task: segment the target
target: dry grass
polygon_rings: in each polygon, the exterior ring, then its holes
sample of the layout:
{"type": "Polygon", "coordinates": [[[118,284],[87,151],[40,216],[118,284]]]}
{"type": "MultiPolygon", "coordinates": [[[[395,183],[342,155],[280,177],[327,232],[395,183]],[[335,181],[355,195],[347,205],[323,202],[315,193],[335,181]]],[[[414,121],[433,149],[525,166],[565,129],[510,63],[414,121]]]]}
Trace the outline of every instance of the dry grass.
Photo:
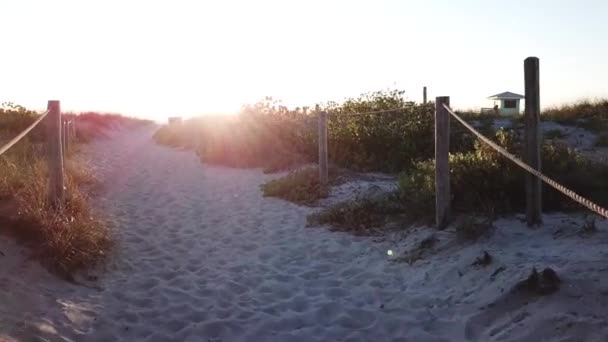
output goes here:
{"type": "Polygon", "coordinates": [[[385,196],[370,198],[364,197],[338,203],[308,216],[307,219],[308,226],[314,226],[327,224],[331,226],[331,230],[348,232],[360,236],[367,236],[380,235],[384,233],[386,224],[391,220],[396,220],[398,215],[404,214],[404,209],[396,199],[394,194],[386,194],[385,196]]]}
{"type": "Polygon", "coordinates": [[[584,100],[573,103],[547,109],[542,112],[542,120],[550,120],[565,124],[578,126],[595,132],[599,132],[608,130],[608,99],[598,99],[592,101],[588,100],[584,100]]]}
{"type": "MultiPolygon", "coordinates": [[[[74,273],[97,265],[102,262],[112,246],[112,242],[107,225],[90,207],[87,193],[98,185],[97,179],[81,160],[76,157],[77,144],[73,144],[65,160],[65,201],[61,208],[53,208],[48,201],[48,176],[47,163],[44,145],[45,141],[44,125],[40,125],[8,151],[0,157],[0,222],[2,232],[14,236],[19,241],[30,248],[32,255],[51,271],[67,279],[72,279],[74,273]]],[[[18,106],[4,106],[0,111],[0,142],[7,141],[36,119],[36,114],[18,106]]],[[[79,118],[79,142],[87,141],[101,135],[105,130],[121,125],[121,118],[115,115],[107,116],[90,113],[79,118]]],[[[138,122],[134,119],[124,119],[124,126],[133,127],[147,122],[138,122]]]]}
{"type": "Polygon", "coordinates": [[[95,182],[81,163],[72,160],[67,162],[65,183],[66,191],[66,201],[61,208],[55,209],[50,206],[47,195],[48,174],[46,162],[41,156],[31,155],[27,158],[14,154],[0,158],[0,169],[2,173],[0,180],[0,192],[3,204],[0,216],[8,233],[15,236],[18,240],[31,247],[32,254],[51,270],[68,279],[74,272],[96,264],[100,261],[111,246],[107,226],[91,212],[87,197],[81,190],[81,186],[86,184],[91,185],[95,182]]]}

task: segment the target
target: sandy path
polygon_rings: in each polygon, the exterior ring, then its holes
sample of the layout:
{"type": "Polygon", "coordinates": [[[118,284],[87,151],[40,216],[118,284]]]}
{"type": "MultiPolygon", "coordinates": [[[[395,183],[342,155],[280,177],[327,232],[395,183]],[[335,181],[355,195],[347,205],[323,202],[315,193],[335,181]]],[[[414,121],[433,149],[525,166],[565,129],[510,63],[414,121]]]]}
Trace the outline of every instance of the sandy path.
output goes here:
{"type": "Polygon", "coordinates": [[[608,303],[608,269],[605,265],[608,236],[605,223],[592,239],[575,234],[580,222],[561,216],[546,216],[545,229],[531,230],[513,220],[499,221],[492,237],[474,244],[454,245],[454,232],[437,232],[437,250],[415,264],[389,262],[386,251],[389,247],[399,256],[433,231],[415,228],[403,242],[378,242],[320,228],[305,228],[305,217],[312,210],[275,199],[262,198],[258,185],[272,177],[255,170],[241,170],[201,165],[194,153],[178,151],[153,144],[150,130],[114,134],[113,139],[93,142],[88,155],[106,185],[98,204],[117,224],[118,251],[98,283],[98,290],[62,283],[37,270],[20,277],[0,277],[12,281],[13,298],[32,301],[12,321],[23,320],[8,333],[19,340],[30,341],[35,330],[41,341],[495,341],[552,341],[578,337],[590,341],[603,341],[608,334],[606,307],[608,303]],[[510,295],[509,289],[528,274],[532,266],[551,266],[565,276],[566,291],[538,299],[510,295]],[[484,250],[492,251],[494,263],[486,268],[471,267],[471,262],[484,250]],[[39,299],[31,299],[31,293],[41,293],[39,299]]]}
{"type": "MultiPolygon", "coordinates": [[[[394,279],[375,279],[379,259],[386,260],[386,251],[364,239],[317,229],[305,229],[305,218],[310,210],[280,200],[263,198],[258,186],[270,177],[258,171],[202,166],[193,152],[181,152],[154,144],[150,138],[152,131],[143,131],[117,134],[110,140],[98,141],[91,146],[90,159],[105,183],[106,190],[101,199],[101,208],[112,216],[117,224],[118,250],[105,276],[100,279],[101,292],[77,288],[74,294],[68,294],[72,303],[80,303],[71,320],[53,322],[58,334],[77,341],[143,340],[150,341],[234,341],[342,340],[352,335],[370,340],[379,326],[383,287],[394,279]],[[369,253],[378,255],[370,263],[369,253]],[[356,285],[362,290],[348,291],[356,285]],[[362,335],[359,328],[370,332],[362,335]]],[[[400,324],[388,321],[396,337],[400,324]]]]}

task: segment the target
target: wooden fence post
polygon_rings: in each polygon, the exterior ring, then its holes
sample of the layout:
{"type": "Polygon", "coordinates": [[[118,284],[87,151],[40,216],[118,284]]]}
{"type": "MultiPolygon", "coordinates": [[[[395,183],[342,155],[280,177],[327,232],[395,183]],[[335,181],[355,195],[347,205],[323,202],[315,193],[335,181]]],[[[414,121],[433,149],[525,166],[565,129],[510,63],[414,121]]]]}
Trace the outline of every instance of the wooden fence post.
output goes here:
{"type": "MultiPolygon", "coordinates": [[[[539,171],[541,170],[541,159],[540,152],[541,148],[540,121],[540,100],[539,77],[539,59],[535,57],[527,57],[524,62],[525,84],[525,154],[526,162],[533,168],[539,171]]],[[[542,200],[541,196],[542,186],[541,180],[530,173],[526,173],[526,208],[527,224],[530,226],[542,223],[542,200]]]]}
{"type": "Polygon", "coordinates": [[[328,182],[328,162],[327,139],[327,113],[323,111],[318,113],[318,124],[319,158],[319,179],[321,184],[326,185],[328,182]]]}
{"type": "Polygon", "coordinates": [[[423,88],[423,104],[426,104],[427,102],[427,88],[425,85],[423,88]]]}
{"type": "Polygon", "coordinates": [[[435,122],[435,187],[436,221],[437,228],[442,229],[446,227],[449,221],[451,197],[450,199],[449,154],[449,137],[450,115],[447,110],[443,107],[443,104],[449,106],[449,97],[436,97],[435,122]]]}
{"type": "Polygon", "coordinates": [[[62,205],[64,197],[64,182],[63,165],[62,140],[62,121],[59,101],[48,101],[48,116],[46,119],[47,123],[47,145],[49,184],[48,190],[49,202],[53,206],[58,207],[62,205]]]}

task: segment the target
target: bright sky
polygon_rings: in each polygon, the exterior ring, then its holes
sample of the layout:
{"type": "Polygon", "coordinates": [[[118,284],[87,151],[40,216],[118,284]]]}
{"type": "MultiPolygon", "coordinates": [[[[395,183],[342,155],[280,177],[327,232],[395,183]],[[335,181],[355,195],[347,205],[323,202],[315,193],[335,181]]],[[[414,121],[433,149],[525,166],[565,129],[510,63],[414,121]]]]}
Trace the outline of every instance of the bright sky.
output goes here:
{"type": "Polygon", "coordinates": [[[45,108],[47,99],[60,99],[64,110],[98,110],[159,119],[174,115],[188,116],[209,112],[229,112],[267,95],[282,99],[289,106],[312,105],[317,102],[335,100],[369,91],[396,87],[405,90],[409,100],[421,101],[423,85],[429,86],[429,97],[449,95],[455,108],[491,107],[487,96],[504,91],[523,93],[523,60],[528,56],[538,56],[540,60],[542,107],[583,98],[608,97],[608,0],[516,0],[506,1],[402,0],[388,1],[272,0],[172,1],[98,0],[0,0],[0,26],[2,49],[0,60],[0,101],[11,101],[33,108],[45,108]]]}

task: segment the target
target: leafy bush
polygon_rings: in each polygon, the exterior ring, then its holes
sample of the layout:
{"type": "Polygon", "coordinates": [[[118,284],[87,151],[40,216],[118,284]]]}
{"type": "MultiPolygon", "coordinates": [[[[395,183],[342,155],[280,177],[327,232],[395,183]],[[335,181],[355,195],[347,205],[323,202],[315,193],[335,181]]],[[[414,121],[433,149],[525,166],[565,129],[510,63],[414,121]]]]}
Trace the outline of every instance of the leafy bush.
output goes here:
{"type": "MultiPolygon", "coordinates": [[[[481,212],[485,214],[503,214],[523,210],[525,203],[525,172],[508,160],[481,142],[477,142],[473,152],[450,154],[450,183],[452,198],[452,207],[455,211],[468,212],[481,212]]],[[[543,144],[541,155],[541,162],[543,173],[583,196],[604,205],[608,203],[608,180],[600,175],[608,173],[608,166],[594,163],[579,156],[576,152],[562,144],[543,144]]],[[[434,160],[417,163],[413,171],[402,174],[400,178],[400,188],[401,198],[410,215],[432,216],[434,205],[434,160]]],[[[578,207],[571,200],[547,185],[543,185],[543,210],[564,210],[578,207]]],[[[520,146],[513,132],[501,130],[496,135],[496,141],[502,146],[513,153],[519,152],[520,146]]]]}
{"type": "MultiPolygon", "coordinates": [[[[155,135],[156,142],[170,146],[195,149],[204,162],[237,167],[265,167],[269,172],[286,170],[302,164],[318,161],[318,119],[305,108],[288,109],[269,97],[255,104],[244,106],[237,116],[210,116],[187,120],[184,124],[167,125],[160,128],[155,135]]],[[[398,172],[411,168],[415,162],[430,158],[433,154],[434,105],[430,103],[425,105],[418,105],[405,101],[402,91],[393,90],[368,93],[355,98],[346,99],[343,103],[330,102],[320,105],[319,110],[328,111],[328,151],[330,163],[352,170],[398,172]],[[354,116],[350,114],[383,110],[396,110],[388,113],[354,116]]],[[[467,132],[456,132],[451,138],[453,151],[463,151],[471,148],[473,139],[467,132]]]]}
{"type": "Polygon", "coordinates": [[[292,172],[285,176],[271,181],[261,185],[264,196],[281,198],[292,202],[307,205],[312,205],[322,198],[326,198],[329,194],[329,185],[338,183],[340,180],[341,173],[335,168],[329,168],[329,184],[325,185],[320,183],[319,178],[318,169],[309,167],[292,172]]]}

